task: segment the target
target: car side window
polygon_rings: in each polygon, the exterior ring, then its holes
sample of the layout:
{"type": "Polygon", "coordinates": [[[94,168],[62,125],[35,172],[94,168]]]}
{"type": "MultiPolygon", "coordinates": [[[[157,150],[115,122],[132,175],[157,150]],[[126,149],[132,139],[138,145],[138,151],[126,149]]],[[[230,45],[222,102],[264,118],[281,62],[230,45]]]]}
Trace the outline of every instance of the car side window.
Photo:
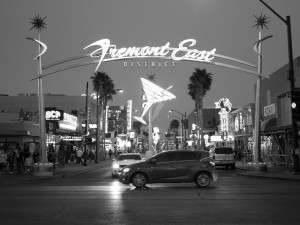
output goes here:
{"type": "Polygon", "coordinates": [[[178,152],[178,161],[193,160],[195,160],[199,158],[200,157],[196,154],[198,153],[192,152],[178,152]]]}
{"type": "Polygon", "coordinates": [[[175,155],[169,152],[168,152],[161,154],[156,157],[155,157],[157,162],[159,163],[161,162],[165,162],[174,161],[175,159],[175,155]]]}

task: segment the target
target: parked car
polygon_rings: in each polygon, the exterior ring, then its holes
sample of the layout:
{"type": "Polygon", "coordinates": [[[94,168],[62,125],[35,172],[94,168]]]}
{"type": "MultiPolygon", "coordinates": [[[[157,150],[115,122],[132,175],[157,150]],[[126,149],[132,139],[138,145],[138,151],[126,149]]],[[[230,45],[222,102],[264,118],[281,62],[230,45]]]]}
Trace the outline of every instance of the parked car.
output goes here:
{"type": "Polygon", "coordinates": [[[140,154],[138,153],[122,153],[124,154],[119,154],[115,160],[113,160],[113,162],[111,166],[111,171],[112,177],[114,177],[118,176],[118,171],[124,167],[132,164],[135,163],[142,161],[142,158],[140,154]]]}
{"type": "Polygon", "coordinates": [[[234,152],[232,148],[230,147],[215,147],[217,148],[213,148],[210,150],[210,154],[215,163],[215,166],[224,166],[227,168],[231,167],[231,169],[235,169],[235,164],[236,162],[234,152]]]}
{"type": "Polygon", "coordinates": [[[209,152],[205,151],[177,150],[173,150],[169,151],[165,151],[157,154],[142,162],[133,164],[125,167],[119,171],[119,181],[125,184],[132,183],[137,188],[143,187],[148,183],[172,183],[195,182],[200,187],[207,187],[212,181],[217,181],[218,176],[214,169],[214,164],[209,156],[209,152]]]}

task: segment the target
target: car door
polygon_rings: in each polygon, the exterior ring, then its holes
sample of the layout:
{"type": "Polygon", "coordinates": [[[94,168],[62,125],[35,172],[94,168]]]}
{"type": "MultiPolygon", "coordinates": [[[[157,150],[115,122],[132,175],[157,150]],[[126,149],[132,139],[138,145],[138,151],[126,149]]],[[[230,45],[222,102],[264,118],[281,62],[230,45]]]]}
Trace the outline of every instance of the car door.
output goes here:
{"type": "Polygon", "coordinates": [[[153,182],[167,182],[168,180],[171,182],[170,180],[176,175],[175,171],[176,169],[177,168],[173,166],[175,160],[175,156],[174,152],[164,152],[154,157],[154,158],[156,161],[156,163],[153,163],[149,169],[148,172],[148,176],[152,183],[153,182]]]}
{"type": "Polygon", "coordinates": [[[176,175],[173,178],[174,181],[180,182],[191,180],[193,176],[193,172],[195,168],[195,164],[198,158],[199,158],[195,152],[193,151],[186,151],[182,152],[177,152],[176,156],[177,156],[173,166],[174,166],[175,171],[176,175]]]}

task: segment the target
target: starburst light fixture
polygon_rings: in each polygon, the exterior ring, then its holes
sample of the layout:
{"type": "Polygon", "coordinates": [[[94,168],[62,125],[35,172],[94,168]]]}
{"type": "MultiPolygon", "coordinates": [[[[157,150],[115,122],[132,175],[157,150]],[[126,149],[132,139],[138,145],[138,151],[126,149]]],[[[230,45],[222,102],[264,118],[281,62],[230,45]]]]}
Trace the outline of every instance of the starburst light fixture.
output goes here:
{"type": "Polygon", "coordinates": [[[38,15],[40,14],[36,15],[35,14],[34,18],[29,18],[31,19],[30,23],[33,25],[31,29],[29,30],[35,29],[39,32],[43,29],[47,29],[46,25],[48,24],[44,21],[46,18],[45,16],[43,19],[38,15]]]}
{"type": "Polygon", "coordinates": [[[155,73],[153,75],[152,73],[150,74],[147,73],[147,79],[150,81],[155,82],[155,80],[157,77],[155,73]]]}
{"type": "Polygon", "coordinates": [[[268,29],[270,28],[267,27],[267,23],[271,22],[267,20],[270,18],[265,14],[263,16],[262,12],[259,16],[255,16],[254,14],[254,16],[256,20],[254,21],[255,23],[256,24],[252,27],[256,27],[258,30],[259,28],[262,29],[265,27],[268,29]]]}

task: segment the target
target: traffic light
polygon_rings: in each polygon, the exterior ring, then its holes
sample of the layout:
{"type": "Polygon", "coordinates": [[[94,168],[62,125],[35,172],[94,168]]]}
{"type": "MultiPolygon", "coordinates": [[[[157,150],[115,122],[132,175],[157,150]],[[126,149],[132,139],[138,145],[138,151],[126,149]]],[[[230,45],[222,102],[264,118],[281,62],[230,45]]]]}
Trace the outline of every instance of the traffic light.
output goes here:
{"type": "Polygon", "coordinates": [[[300,92],[298,89],[297,91],[293,91],[291,97],[292,116],[294,121],[296,122],[300,122],[300,92]]]}

